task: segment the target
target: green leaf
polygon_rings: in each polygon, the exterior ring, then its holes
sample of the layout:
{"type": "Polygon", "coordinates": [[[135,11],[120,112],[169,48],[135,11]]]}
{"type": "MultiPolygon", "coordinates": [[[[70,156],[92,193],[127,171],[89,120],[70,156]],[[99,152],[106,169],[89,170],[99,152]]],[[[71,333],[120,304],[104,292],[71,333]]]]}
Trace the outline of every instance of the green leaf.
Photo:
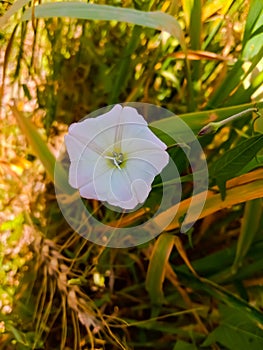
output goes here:
{"type": "MultiPolygon", "coordinates": [[[[59,2],[45,3],[34,7],[34,18],[63,17],[76,18],[90,20],[101,20],[112,21],[110,20],[129,23],[165,31],[177,38],[183,50],[186,51],[186,46],[183,32],[177,20],[172,16],[163,12],[158,11],[152,12],[146,12],[128,8],[124,8],[112,6],[78,2],[70,1],[72,2],[59,2]]],[[[32,9],[27,9],[22,17],[22,21],[27,21],[32,19],[32,9]]]]}
{"type": "Polygon", "coordinates": [[[198,350],[198,349],[195,344],[191,344],[187,342],[179,340],[180,341],[177,341],[175,346],[174,346],[173,350],[198,350]]]}
{"type": "MultiPolygon", "coordinates": [[[[248,316],[247,317],[257,323],[263,324],[263,313],[259,310],[247,302],[243,299],[229,291],[225,288],[209,279],[201,277],[198,278],[192,274],[188,272],[183,272],[183,269],[176,268],[175,271],[179,279],[186,287],[190,287],[194,290],[200,290],[210,295],[214,298],[229,306],[230,307],[238,309],[248,316]]],[[[262,271],[262,262],[259,270],[258,266],[256,271],[262,271]]],[[[262,246],[261,248],[260,254],[262,254],[262,246]]],[[[251,277],[251,272],[247,274],[251,277]]]]}
{"type": "Polygon", "coordinates": [[[240,236],[239,234],[235,260],[233,266],[234,271],[239,267],[250,248],[257,233],[260,227],[260,222],[262,215],[262,198],[258,198],[247,202],[246,201],[244,214],[242,222],[240,236]]]}
{"type": "MultiPolygon", "coordinates": [[[[202,35],[202,1],[198,0],[194,0],[191,9],[191,19],[189,25],[190,25],[189,30],[190,39],[191,43],[191,49],[195,50],[199,50],[201,49],[202,35]]],[[[197,81],[200,77],[201,70],[200,67],[200,61],[196,60],[198,61],[193,61],[192,64],[193,69],[192,76],[193,81],[197,81]]]]}
{"type": "Polygon", "coordinates": [[[165,234],[161,234],[155,243],[147,273],[146,282],[146,288],[150,296],[152,304],[157,305],[161,305],[164,301],[163,288],[163,284],[165,275],[166,265],[168,261],[171,252],[174,244],[174,235],[163,233],[165,234]]]}
{"type": "Polygon", "coordinates": [[[212,107],[224,105],[226,100],[228,100],[231,95],[232,91],[234,91],[239,84],[242,79],[242,77],[244,74],[243,68],[243,64],[244,62],[240,59],[238,59],[223,81],[219,86],[217,90],[214,92],[211,98],[208,102],[207,105],[207,109],[214,108],[212,107]]]}
{"type": "Polygon", "coordinates": [[[51,179],[53,180],[54,176],[55,158],[48,148],[45,142],[42,138],[38,132],[36,128],[30,120],[30,119],[25,117],[15,106],[11,106],[12,111],[17,121],[20,128],[26,137],[29,143],[40,159],[46,170],[51,179]]]}
{"type": "Polygon", "coordinates": [[[240,143],[234,148],[227,151],[216,161],[212,165],[210,171],[211,178],[216,180],[216,182],[220,190],[223,201],[226,194],[226,181],[236,176],[256,155],[263,147],[263,134],[259,134],[240,143]]]}
{"type": "Polygon", "coordinates": [[[110,105],[118,102],[120,94],[126,87],[130,76],[129,72],[130,72],[131,59],[132,55],[138,44],[140,39],[140,35],[142,30],[142,28],[136,25],[133,29],[131,38],[128,44],[120,58],[118,63],[116,67],[116,74],[113,86],[112,85],[108,100],[108,104],[110,105]]]}
{"type": "MultiPolygon", "coordinates": [[[[242,54],[241,55],[228,74],[226,74],[225,78],[213,94],[207,105],[207,108],[211,108],[223,105],[233,105],[250,101],[255,88],[247,89],[242,94],[243,85],[242,83],[248,75],[256,66],[262,57],[262,42],[260,33],[257,29],[260,27],[262,20],[263,1],[254,0],[251,1],[249,13],[247,17],[243,42],[242,54]],[[244,60],[251,60],[251,68],[246,72],[244,72],[244,60]],[[252,35],[258,35],[251,42],[250,39],[254,36],[252,35]]],[[[253,85],[252,80],[250,85],[253,85]]]]}
{"type": "Polygon", "coordinates": [[[15,105],[10,107],[17,121],[20,128],[26,137],[30,145],[42,163],[46,171],[53,183],[56,179],[56,184],[59,189],[70,194],[74,192],[72,188],[68,185],[68,176],[66,172],[60,163],[56,161],[55,157],[51,152],[43,139],[38,132],[36,128],[29,118],[27,118],[19,111],[15,105]]]}
{"type": "Polygon", "coordinates": [[[254,36],[249,40],[248,41],[244,48],[242,55],[244,60],[250,60],[258,54],[262,48],[263,37],[263,33],[261,33],[255,36],[254,36]]]}
{"type": "Polygon", "coordinates": [[[248,350],[246,349],[254,350],[263,349],[263,333],[262,329],[258,327],[257,323],[253,321],[243,312],[238,309],[235,309],[230,307],[222,306],[220,309],[222,320],[220,324],[213,332],[209,334],[206,340],[201,346],[208,346],[217,342],[223,346],[230,350],[236,349],[241,350],[248,350]]]}
{"type": "Polygon", "coordinates": [[[250,3],[250,7],[246,22],[245,31],[244,29],[243,45],[245,45],[249,39],[250,38],[251,38],[253,32],[260,18],[262,19],[263,3],[263,1],[261,0],[252,0],[250,3]]]}

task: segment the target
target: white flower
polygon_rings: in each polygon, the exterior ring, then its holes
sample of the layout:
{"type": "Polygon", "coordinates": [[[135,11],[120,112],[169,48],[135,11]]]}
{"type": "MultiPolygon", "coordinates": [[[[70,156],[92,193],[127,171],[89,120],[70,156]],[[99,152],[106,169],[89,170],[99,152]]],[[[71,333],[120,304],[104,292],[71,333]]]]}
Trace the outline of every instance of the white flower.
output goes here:
{"type": "Polygon", "coordinates": [[[161,141],[155,135],[148,127],[147,123],[135,108],[119,105],[115,105],[110,111],[95,118],[86,119],[78,123],[72,124],[69,128],[68,135],[65,136],[65,143],[70,159],[69,178],[69,182],[72,187],[78,189],[82,197],[90,199],[95,199],[108,202],[109,204],[120,207],[124,209],[134,209],[136,205],[145,201],[149,194],[154,177],[161,172],[164,167],[168,164],[169,157],[166,151],[166,145],[161,141]]]}

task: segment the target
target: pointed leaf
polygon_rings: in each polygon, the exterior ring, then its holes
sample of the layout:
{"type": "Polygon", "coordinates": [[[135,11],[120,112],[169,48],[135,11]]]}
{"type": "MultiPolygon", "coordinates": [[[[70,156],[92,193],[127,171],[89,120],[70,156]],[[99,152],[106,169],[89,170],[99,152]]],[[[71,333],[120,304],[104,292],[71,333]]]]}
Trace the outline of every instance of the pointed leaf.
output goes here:
{"type": "Polygon", "coordinates": [[[254,350],[262,349],[263,345],[263,333],[262,329],[258,327],[257,323],[249,318],[246,313],[235,308],[225,306],[220,308],[221,313],[222,317],[222,321],[218,327],[211,333],[208,336],[206,340],[202,345],[207,346],[217,342],[219,343],[228,349],[232,349],[247,350],[247,349],[254,350]]]}
{"type": "Polygon", "coordinates": [[[158,239],[155,243],[147,273],[146,282],[146,288],[150,296],[151,301],[155,305],[161,305],[164,301],[163,288],[163,284],[165,275],[166,265],[168,261],[171,252],[174,244],[174,235],[163,233],[165,234],[160,235],[158,239]]]}
{"type": "Polygon", "coordinates": [[[256,155],[263,147],[263,134],[259,134],[244,141],[239,144],[234,148],[229,150],[222,155],[219,159],[212,164],[210,173],[212,178],[215,179],[218,186],[220,190],[222,199],[224,200],[226,193],[226,181],[236,176],[256,155]]]}
{"type": "Polygon", "coordinates": [[[25,117],[17,108],[15,105],[10,107],[17,121],[20,128],[26,137],[30,145],[42,163],[47,173],[52,181],[54,182],[56,176],[56,184],[62,191],[66,191],[68,194],[73,193],[73,189],[69,186],[68,181],[68,176],[66,172],[62,167],[58,161],[57,163],[54,156],[51,152],[43,139],[38,132],[36,128],[30,120],[30,119],[25,117]],[[55,173],[56,168],[56,174],[55,173]]]}
{"type": "Polygon", "coordinates": [[[262,215],[262,200],[263,199],[259,198],[246,202],[245,207],[244,215],[242,221],[240,234],[238,240],[235,259],[233,265],[234,270],[238,268],[249,250],[258,231],[260,227],[260,222],[262,215]]]}

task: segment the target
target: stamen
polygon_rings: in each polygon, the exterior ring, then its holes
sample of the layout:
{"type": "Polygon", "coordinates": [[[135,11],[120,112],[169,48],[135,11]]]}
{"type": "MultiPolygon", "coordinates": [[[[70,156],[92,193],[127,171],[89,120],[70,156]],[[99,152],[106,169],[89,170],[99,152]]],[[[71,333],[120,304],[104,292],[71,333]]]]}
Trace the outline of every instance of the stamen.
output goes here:
{"type": "Polygon", "coordinates": [[[112,160],[114,165],[120,170],[121,170],[120,164],[123,162],[123,153],[119,153],[114,151],[112,153],[113,156],[103,156],[106,158],[112,160]]]}
{"type": "Polygon", "coordinates": [[[113,152],[113,156],[118,164],[121,164],[123,161],[123,154],[121,153],[113,152]]]}

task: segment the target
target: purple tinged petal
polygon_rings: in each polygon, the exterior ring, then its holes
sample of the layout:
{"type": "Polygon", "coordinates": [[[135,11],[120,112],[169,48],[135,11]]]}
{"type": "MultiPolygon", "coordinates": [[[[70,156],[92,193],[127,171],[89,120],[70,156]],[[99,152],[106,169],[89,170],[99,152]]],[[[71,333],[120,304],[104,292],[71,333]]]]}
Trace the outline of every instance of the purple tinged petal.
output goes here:
{"type": "Polygon", "coordinates": [[[119,202],[127,202],[133,199],[133,195],[131,191],[130,181],[127,175],[125,170],[121,170],[115,169],[117,170],[112,173],[110,180],[110,184],[109,191],[111,191],[112,196],[112,200],[118,203],[119,202]]]}
{"type": "Polygon", "coordinates": [[[143,165],[139,163],[145,163],[145,166],[151,165],[152,169],[152,173],[156,175],[159,174],[168,163],[169,161],[169,156],[167,152],[159,150],[154,150],[154,152],[151,150],[146,150],[142,151],[138,151],[133,153],[129,156],[129,161],[134,160],[140,162],[136,165],[143,167],[143,165]]]}
{"type": "Polygon", "coordinates": [[[68,131],[71,136],[86,145],[90,145],[91,149],[92,148],[100,153],[102,153],[105,149],[114,144],[114,139],[115,135],[116,127],[119,123],[120,114],[123,108],[119,105],[116,105],[108,112],[96,118],[86,119],[77,123],[74,123],[70,126],[68,131]]]}
{"type": "Polygon", "coordinates": [[[102,200],[106,200],[107,198],[108,189],[110,184],[110,174],[115,168],[110,166],[107,160],[103,157],[99,157],[96,163],[92,164],[93,166],[86,170],[86,174],[80,166],[79,170],[81,174],[78,178],[80,184],[82,185],[78,186],[81,195],[85,198],[89,198],[102,200]]]}
{"type": "Polygon", "coordinates": [[[68,134],[69,135],[65,135],[64,139],[68,154],[71,161],[73,161],[79,159],[79,158],[82,153],[84,148],[85,148],[85,144],[84,144],[77,139],[68,134]]]}
{"type": "Polygon", "coordinates": [[[123,107],[116,105],[108,112],[94,119],[87,119],[81,122],[72,124],[69,128],[69,134],[65,136],[65,143],[71,161],[69,173],[69,182],[73,188],[78,188],[82,197],[98,199],[120,207],[126,209],[133,209],[136,205],[145,201],[151,190],[151,185],[155,176],[168,164],[169,160],[168,153],[164,150],[168,147],[148,128],[146,120],[135,109],[130,107],[123,107]],[[103,156],[112,156],[113,151],[123,153],[124,159],[123,165],[119,168],[103,156]],[[117,143],[120,149],[115,148],[117,143]]]}
{"type": "Polygon", "coordinates": [[[132,182],[132,190],[136,195],[136,197],[139,203],[143,203],[147,198],[151,190],[151,186],[141,179],[138,179],[132,182]]]}
{"type": "Polygon", "coordinates": [[[134,181],[130,178],[126,168],[119,171],[113,172],[111,178],[111,186],[109,189],[111,193],[110,197],[107,201],[111,204],[120,207],[124,209],[132,209],[136,207],[139,203],[143,203],[147,197],[151,189],[151,187],[147,185],[147,183],[141,179],[137,179],[134,181]]]}
{"type": "MultiPolygon", "coordinates": [[[[142,161],[146,164],[151,164],[152,168],[152,172],[154,176],[162,171],[163,168],[167,165],[169,161],[169,157],[168,153],[152,140],[141,139],[137,139],[131,140],[127,140],[123,141],[123,152],[127,154],[127,163],[131,160],[139,160],[140,162],[138,166],[142,167],[143,167],[142,161]]],[[[132,166],[136,168],[137,166],[132,166]]]]}
{"type": "Polygon", "coordinates": [[[124,129],[123,136],[123,140],[126,140],[132,142],[133,139],[138,139],[146,141],[152,142],[155,148],[159,148],[165,150],[167,147],[147,126],[130,125],[128,128],[128,124],[124,129]]]}

